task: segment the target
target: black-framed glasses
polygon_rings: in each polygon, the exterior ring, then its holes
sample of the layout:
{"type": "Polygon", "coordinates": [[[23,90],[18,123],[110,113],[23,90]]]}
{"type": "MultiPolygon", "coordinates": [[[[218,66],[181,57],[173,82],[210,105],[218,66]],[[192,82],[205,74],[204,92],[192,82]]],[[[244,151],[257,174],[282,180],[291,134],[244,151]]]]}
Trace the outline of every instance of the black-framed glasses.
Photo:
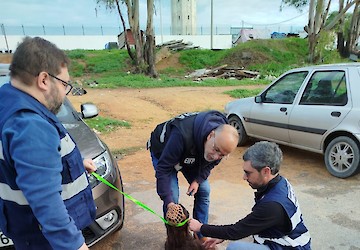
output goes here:
{"type": "Polygon", "coordinates": [[[54,78],[62,83],[62,84],[65,88],[66,95],[72,90],[73,86],[72,86],[70,81],[68,82],[65,81],[49,73],[48,74],[48,75],[54,78]]]}
{"type": "Polygon", "coordinates": [[[223,154],[219,148],[217,147],[215,141],[216,143],[215,134],[214,132],[213,143],[213,147],[212,145],[213,150],[215,153],[216,154],[221,158],[227,157],[229,155],[227,154],[223,154]]]}

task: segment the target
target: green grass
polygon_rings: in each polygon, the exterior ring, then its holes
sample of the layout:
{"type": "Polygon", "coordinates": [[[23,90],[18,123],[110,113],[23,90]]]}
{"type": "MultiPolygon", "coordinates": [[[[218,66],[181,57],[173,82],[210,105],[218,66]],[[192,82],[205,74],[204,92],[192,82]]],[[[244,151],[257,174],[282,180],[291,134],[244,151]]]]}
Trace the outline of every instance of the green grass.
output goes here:
{"type": "MultiPolygon", "coordinates": [[[[68,56],[71,58],[70,73],[74,80],[82,78],[86,82],[91,82],[95,80],[100,83],[97,88],[115,88],[119,87],[136,88],[152,88],[182,86],[237,86],[254,84],[255,81],[249,82],[249,79],[239,80],[225,80],[221,79],[213,80],[206,80],[199,82],[193,82],[192,80],[184,77],[198,69],[218,67],[225,64],[229,66],[238,67],[243,67],[248,70],[259,71],[260,77],[256,80],[256,84],[267,84],[271,81],[265,80],[267,76],[278,76],[289,69],[306,65],[307,51],[307,40],[299,38],[288,38],[284,39],[275,39],[253,40],[247,42],[230,49],[216,51],[195,49],[176,52],[180,54],[179,58],[180,66],[175,68],[171,65],[167,68],[160,70],[158,79],[154,79],[141,75],[137,75],[130,73],[132,66],[126,50],[75,50],[67,51],[68,56]],[[244,59],[244,55],[251,55],[251,60],[244,59]]],[[[341,59],[336,51],[324,51],[322,54],[323,61],[320,63],[331,63],[349,60],[345,59],[341,59]]]]}
{"type": "Polygon", "coordinates": [[[131,128],[131,124],[129,122],[125,121],[121,121],[104,117],[99,116],[94,118],[85,120],[86,124],[91,128],[96,130],[97,131],[102,133],[106,133],[111,132],[115,130],[119,127],[131,128]]]}
{"type": "Polygon", "coordinates": [[[186,50],[180,52],[180,56],[179,60],[180,62],[186,69],[193,70],[211,67],[216,66],[214,65],[221,66],[217,64],[225,57],[225,56],[227,52],[224,50],[215,51],[209,50],[186,50]]]}
{"type": "Polygon", "coordinates": [[[237,89],[229,91],[226,91],[222,93],[227,94],[234,98],[244,98],[258,95],[263,89],[264,88],[254,89],[250,90],[246,89],[237,89]]]}

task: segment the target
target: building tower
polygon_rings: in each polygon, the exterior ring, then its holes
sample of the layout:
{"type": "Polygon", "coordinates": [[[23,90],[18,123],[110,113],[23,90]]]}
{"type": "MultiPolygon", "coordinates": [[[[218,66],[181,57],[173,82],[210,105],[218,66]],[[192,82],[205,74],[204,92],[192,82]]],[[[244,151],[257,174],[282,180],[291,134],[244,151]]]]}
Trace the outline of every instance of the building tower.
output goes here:
{"type": "Polygon", "coordinates": [[[171,0],[172,27],[171,31],[172,35],[195,35],[196,33],[196,0],[171,0]]]}

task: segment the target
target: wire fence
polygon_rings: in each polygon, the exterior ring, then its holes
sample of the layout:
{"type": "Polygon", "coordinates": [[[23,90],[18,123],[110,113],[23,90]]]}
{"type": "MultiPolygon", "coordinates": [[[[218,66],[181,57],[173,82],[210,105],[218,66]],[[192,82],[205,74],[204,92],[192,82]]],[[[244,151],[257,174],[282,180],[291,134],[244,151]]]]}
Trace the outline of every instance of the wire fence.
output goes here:
{"type": "MultiPolygon", "coordinates": [[[[123,31],[122,27],[99,26],[97,27],[81,25],[82,26],[67,26],[63,25],[55,26],[31,26],[25,25],[13,26],[1,24],[1,31],[2,35],[7,36],[15,35],[20,36],[52,35],[63,36],[71,35],[76,36],[89,36],[93,35],[96,36],[105,36],[112,35],[116,36],[123,31]]],[[[303,27],[299,26],[262,25],[260,26],[213,26],[213,35],[237,35],[241,29],[264,29],[271,30],[275,32],[292,33],[296,33],[303,32],[303,27]]],[[[155,26],[154,29],[155,35],[172,35],[172,26],[160,27],[155,26]]],[[[196,35],[211,35],[211,27],[199,26],[196,30],[196,35]]],[[[186,30],[184,34],[189,34],[186,30]]]]}

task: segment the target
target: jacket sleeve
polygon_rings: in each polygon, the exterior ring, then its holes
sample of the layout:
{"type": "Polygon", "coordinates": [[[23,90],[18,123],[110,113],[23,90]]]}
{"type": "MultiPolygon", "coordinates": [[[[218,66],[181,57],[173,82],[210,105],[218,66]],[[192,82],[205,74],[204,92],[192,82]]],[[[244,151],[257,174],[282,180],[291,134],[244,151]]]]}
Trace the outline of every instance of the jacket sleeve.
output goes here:
{"type": "Polygon", "coordinates": [[[267,203],[260,204],[254,208],[253,212],[249,214],[244,218],[240,220],[234,224],[224,225],[209,225],[205,224],[201,226],[201,232],[204,236],[228,240],[237,240],[253,235],[261,233],[261,232],[270,228],[282,228],[282,230],[286,231],[290,229],[288,225],[289,222],[287,218],[286,213],[282,206],[276,202],[265,202],[267,203]]]}
{"type": "Polygon", "coordinates": [[[184,145],[183,138],[179,131],[176,127],[172,127],[171,133],[167,142],[159,159],[158,164],[155,168],[156,172],[157,186],[157,190],[158,194],[163,201],[165,206],[171,202],[173,202],[171,188],[171,176],[174,170],[174,167],[179,163],[184,150],[184,145]]]}
{"type": "Polygon", "coordinates": [[[43,234],[54,249],[77,249],[85,242],[80,230],[78,230],[73,220],[69,215],[61,196],[62,186],[61,188],[62,176],[61,178],[62,167],[60,151],[60,139],[58,133],[54,127],[38,115],[33,113],[23,113],[12,120],[8,120],[4,127],[3,131],[9,147],[9,152],[13,162],[17,173],[16,182],[26,198],[34,214],[40,225],[43,234]]]}

